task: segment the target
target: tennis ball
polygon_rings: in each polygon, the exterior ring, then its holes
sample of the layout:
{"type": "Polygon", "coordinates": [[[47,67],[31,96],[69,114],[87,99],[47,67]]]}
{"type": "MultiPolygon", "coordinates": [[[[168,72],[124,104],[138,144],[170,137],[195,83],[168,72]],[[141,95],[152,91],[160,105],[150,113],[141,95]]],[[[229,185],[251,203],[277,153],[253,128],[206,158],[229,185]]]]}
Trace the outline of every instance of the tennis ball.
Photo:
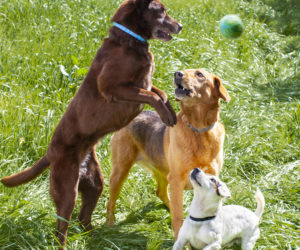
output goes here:
{"type": "Polygon", "coordinates": [[[225,15],[221,20],[220,25],[220,29],[223,36],[227,38],[238,38],[242,34],[244,29],[243,24],[240,18],[236,15],[225,15]]]}

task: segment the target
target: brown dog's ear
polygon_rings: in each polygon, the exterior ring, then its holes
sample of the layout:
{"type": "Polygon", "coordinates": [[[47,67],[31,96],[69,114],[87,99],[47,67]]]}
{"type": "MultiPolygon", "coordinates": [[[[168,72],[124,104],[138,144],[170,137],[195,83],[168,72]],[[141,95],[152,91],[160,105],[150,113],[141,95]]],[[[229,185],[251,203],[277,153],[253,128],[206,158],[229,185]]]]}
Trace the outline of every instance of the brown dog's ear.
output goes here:
{"type": "Polygon", "coordinates": [[[136,0],[136,2],[141,3],[143,3],[149,5],[151,1],[152,2],[154,0],[136,0]]]}
{"type": "Polygon", "coordinates": [[[148,9],[152,1],[153,0],[136,0],[136,9],[138,14],[142,14],[144,11],[148,9]]]}
{"type": "Polygon", "coordinates": [[[139,7],[146,8],[148,8],[149,4],[154,0],[136,0],[137,3],[139,7]]]}
{"type": "Polygon", "coordinates": [[[130,16],[134,11],[135,11],[136,7],[135,3],[132,1],[126,1],[122,3],[117,10],[111,20],[111,22],[119,22],[119,23],[126,19],[126,17],[130,16]]]}
{"type": "Polygon", "coordinates": [[[231,98],[230,97],[227,91],[221,82],[221,79],[219,77],[215,76],[214,77],[214,85],[217,91],[219,97],[223,99],[225,102],[229,102],[231,98]]]}

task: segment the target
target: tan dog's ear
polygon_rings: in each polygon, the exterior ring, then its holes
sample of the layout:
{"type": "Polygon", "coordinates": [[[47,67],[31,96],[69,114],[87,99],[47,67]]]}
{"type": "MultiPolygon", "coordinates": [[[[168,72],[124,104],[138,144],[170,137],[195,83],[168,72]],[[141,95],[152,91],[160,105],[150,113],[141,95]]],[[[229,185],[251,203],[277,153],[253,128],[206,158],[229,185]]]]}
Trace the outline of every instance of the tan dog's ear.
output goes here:
{"type": "Polygon", "coordinates": [[[217,91],[219,97],[223,99],[225,102],[229,102],[231,98],[230,97],[227,91],[221,82],[221,79],[219,77],[215,76],[214,77],[214,85],[217,91]]]}

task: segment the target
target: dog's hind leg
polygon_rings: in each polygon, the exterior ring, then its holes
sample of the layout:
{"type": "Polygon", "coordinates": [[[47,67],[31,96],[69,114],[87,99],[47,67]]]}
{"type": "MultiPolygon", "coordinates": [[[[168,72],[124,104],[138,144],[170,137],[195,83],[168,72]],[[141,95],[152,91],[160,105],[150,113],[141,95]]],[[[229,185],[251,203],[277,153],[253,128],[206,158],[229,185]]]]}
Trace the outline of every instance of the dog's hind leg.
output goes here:
{"type": "Polygon", "coordinates": [[[64,246],[66,242],[67,233],[68,227],[75,204],[77,198],[79,174],[79,164],[75,163],[74,160],[70,160],[62,157],[62,158],[51,164],[50,171],[50,192],[57,209],[57,215],[62,218],[57,218],[57,231],[56,235],[61,245],[64,246]]]}
{"type": "Polygon", "coordinates": [[[126,135],[126,133],[123,129],[124,132],[121,131],[113,137],[111,145],[112,153],[112,171],[110,177],[110,194],[108,203],[107,208],[107,222],[110,226],[114,225],[114,212],[116,204],[116,201],[118,197],[122,187],[124,181],[127,177],[130,170],[136,159],[137,154],[138,150],[135,145],[130,136],[126,135]]]}
{"type": "Polygon", "coordinates": [[[260,231],[259,228],[255,228],[257,229],[250,235],[248,235],[249,231],[248,233],[247,231],[247,235],[243,235],[242,238],[242,250],[251,250],[253,249],[256,242],[260,235],[260,231]]]}
{"type": "Polygon", "coordinates": [[[157,195],[168,209],[170,209],[169,199],[167,187],[168,187],[168,182],[167,178],[163,175],[157,172],[154,172],[154,176],[156,180],[157,184],[157,188],[156,193],[157,195]]]}
{"type": "Polygon", "coordinates": [[[97,204],[99,198],[103,190],[103,186],[104,182],[100,166],[96,157],[95,149],[93,148],[87,155],[85,159],[82,163],[80,169],[79,184],[78,189],[81,194],[82,198],[82,203],[80,212],[78,218],[81,223],[87,231],[92,229],[91,222],[91,218],[93,211],[97,204]]]}

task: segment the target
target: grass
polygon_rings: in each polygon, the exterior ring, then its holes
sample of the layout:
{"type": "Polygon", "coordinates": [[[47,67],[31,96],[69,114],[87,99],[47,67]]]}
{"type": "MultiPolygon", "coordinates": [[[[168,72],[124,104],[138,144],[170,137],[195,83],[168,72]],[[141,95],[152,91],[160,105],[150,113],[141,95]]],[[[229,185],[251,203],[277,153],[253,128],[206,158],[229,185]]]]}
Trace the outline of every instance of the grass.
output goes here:
{"type": "MultiPolygon", "coordinates": [[[[167,92],[175,109],[179,111],[179,105],[174,101],[172,81],[173,72],[179,69],[203,67],[221,77],[232,98],[228,105],[222,104],[221,118],[226,127],[225,160],[221,178],[227,182],[233,196],[226,204],[240,204],[255,210],[254,191],[259,187],[265,195],[266,207],[261,224],[261,236],[256,245],[256,249],[299,249],[299,214],[300,186],[299,182],[300,152],[300,27],[299,18],[300,8],[297,0],[282,1],[276,0],[232,0],[216,2],[212,0],[163,0],[171,14],[185,26],[181,33],[168,43],[151,41],[151,49],[154,54],[156,66],[153,83],[167,92]],[[237,13],[245,23],[245,31],[242,37],[236,40],[228,40],[222,37],[218,29],[219,21],[225,14],[237,13]]],[[[11,174],[30,166],[44,154],[56,125],[84,77],[97,49],[112,23],[108,21],[121,1],[97,0],[84,1],[56,0],[50,1],[30,0],[1,0],[0,8],[0,176],[11,174]]],[[[110,136],[106,136],[99,145],[97,152],[105,178],[105,190],[94,213],[93,220],[95,227],[93,234],[86,234],[79,226],[75,218],[78,214],[78,201],[70,227],[68,241],[68,249],[171,249],[173,242],[170,215],[155,195],[155,183],[150,174],[135,166],[124,186],[118,202],[116,217],[117,225],[111,228],[105,226],[106,206],[108,199],[108,181],[111,164],[109,146],[110,136]]],[[[49,249],[58,247],[54,238],[56,217],[54,207],[49,196],[48,172],[29,184],[10,189],[0,185],[0,249],[49,249]]],[[[186,191],[184,200],[186,214],[193,194],[186,191]]]]}

